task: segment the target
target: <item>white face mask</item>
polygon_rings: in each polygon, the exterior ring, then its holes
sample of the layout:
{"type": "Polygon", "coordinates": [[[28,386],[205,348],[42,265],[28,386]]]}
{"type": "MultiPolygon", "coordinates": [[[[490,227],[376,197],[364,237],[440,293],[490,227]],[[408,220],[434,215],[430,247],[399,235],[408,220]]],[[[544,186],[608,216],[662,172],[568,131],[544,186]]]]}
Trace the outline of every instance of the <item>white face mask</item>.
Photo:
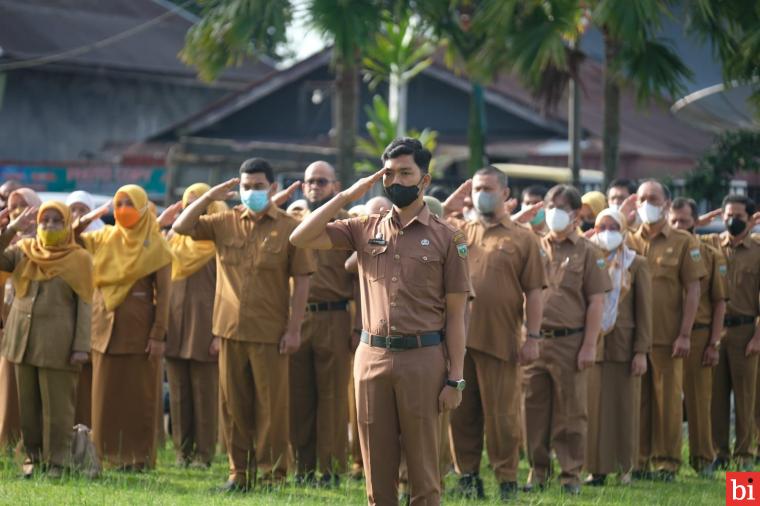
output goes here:
{"type": "Polygon", "coordinates": [[[642,206],[638,208],[638,214],[641,219],[643,223],[648,224],[656,223],[661,220],[662,214],[662,208],[651,204],[649,202],[645,202],[642,206]]]}
{"type": "Polygon", "coordinates": [[[554,232],[561,232],[568,228],[570,221],[570,215],[564,210],[556,208],[552,208],[547,210],[545,214],[546,218],[546,223],[549,229],[554,232]]]}
{"type": "Polygon", "coordinates": [[[609,203],[608,208],[611,210],[615,211],[619,211],[620,207],[621,206],[615,203],[609,203]]]}
{"type": "Polygon", "coordinates": [[[597,244],[605,250],[609,252],[616,250],[623,242],[623,236],[621,232],[617,231],[609,231],[605,230],[605,231],[599,233],[594,236],[596,239],[597,244]]]}

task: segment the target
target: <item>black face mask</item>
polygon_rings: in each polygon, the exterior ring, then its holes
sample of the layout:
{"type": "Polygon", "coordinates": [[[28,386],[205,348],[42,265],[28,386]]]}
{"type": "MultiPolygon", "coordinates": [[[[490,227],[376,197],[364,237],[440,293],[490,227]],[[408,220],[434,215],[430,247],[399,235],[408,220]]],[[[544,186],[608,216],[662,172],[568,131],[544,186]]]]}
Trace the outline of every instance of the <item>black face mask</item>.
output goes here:
{"type": "Polygon", "coordinates": [[[399,208],[403,208],[407,207],[415,201],[419,195],[420,189],[418,185],[408,186],[404,186],[395,182],[389,187],[383,186],[384,192],[385,194],[393,204],[399,208]]]}
{"type": "Polygon", "coordinates": [[[738,218],[734,218],[732,217],[727,220],[726,224],[729,234],[733,236],[737,236],[744,232],[746,228],[747,224],[746,222],[738,218]]]}
{"type": "Polygon", "coordinates": [[[594,224],[589,222],[583,221],[580,226],[581,230],[584,232],[586,232],[591,229],[594,228],[594,224]]]}
{"type": "Polygon", "coordinates": [[[312,212],[316,210],[327,202],[332,199],[332,195],[321,200],[313,202],[307,200],[307,205],[310,211],[312,212]]]}

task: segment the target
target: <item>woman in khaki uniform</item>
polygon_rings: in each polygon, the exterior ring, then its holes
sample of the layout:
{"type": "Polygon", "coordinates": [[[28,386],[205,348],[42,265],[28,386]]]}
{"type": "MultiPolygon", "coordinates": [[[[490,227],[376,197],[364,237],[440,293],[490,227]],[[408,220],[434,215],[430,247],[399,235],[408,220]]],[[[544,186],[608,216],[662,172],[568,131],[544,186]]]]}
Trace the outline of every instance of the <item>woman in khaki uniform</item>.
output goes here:
{"type": "MultiPolygon", "coordinates": [[[[218,429],[218,388],[219,378],[218,365],[219,339],[212,336],[212,320],[216,278],[216,249],[212,241],[195,241],[189,237],[170,233],[168,241],[173,255],[172,268],[172,287],[166,349],[166,360],[170,392],[170,403],[173,439],[178,464],[208,468],[214,456],[218,429]]],[[[169,221],[173,221],[176,214],[210,189],[207,184],[197,183],[186,189],[180,206],[176,206],[175,213],[169,212],[169,221]]],[[[207,209],[207,215],[225,211],[228,207],[222,202],[212,202],[207,209]]],[[[161,225],[171,225],[160,220],[161,225]]]]}
{"type": "Polygon", "coordinates": [[[626,220],[618,211],[607,209],[598,214],[595,224],[595,234],[592,241],[609,253],[607,264],[613,289],[605,295],[605,304],[602,322],[603,336],[597,349],[597,360],[589,375],[588,410],[588,430],[586,468],[592,474],[585,483],[596,486],[604,485],[607,474],[618,472],[621,483],[629,484],[638,453],[639,425],[639,412],[641,377],[645,371],[652,338],[651,279],[647,260],[625,246],[626,220]]]}
{"type": "MultiPolygon", "coordinates": [[[[149,208],[147,195],[143,189],[135,185],[126,185],[118,190],[113,201],[116,225],[81,235],[82,242],[93,255],[96,292],[93,303],[92,355],[93,371],[92,408],[93,437],[98,454],[105,464],[125,470],[140,470],[155,467],[157,431],[161,409],[160,397],[161,367],[168,316],[171,270],[171,254],[165,239],[161,236],[156,218],[149,208]]],[[[107,211],[107,207],[101,207],[81,219],[77,227],[79,232],[107,211]]]]}
{"type": "MultiPolygon", "coordinates": [[[[0,448],[12,449],[20,438],[19,406],[14,367],[6,358],[0,356],[0,448]]],[[[27,207],[40,207],[41,199],[33,190],[26,188],[19,188],[11,193],[8,198],[7,214],[2,220],[7,224],[9,219],[16,219],[27,207]]],[[[7,273],[0,272],[0,285],[3,291],[2,314],[3,323],[6,321],[13,299],[13,289],[7,273]]],[[[10,242],[14,243],[24,237],[34,237],[36,230],[33,219],[27,228],[18,232],[10,242]]]]}
{"type": "Polygon", "coordinates": [[[24,238],[11,248],[5,250],[17,231],[34,222],[36,208],[28,207],[0,237],[0,270],[11,272],[15,298],[6,324],[2,355],[15,364],[20,413],[21,430],[26,457],[23,468],[25,477],[31,476],[37,463],[45,463],[49,477],[59,477],[69,460],[79,370],[90,348],[90,320],[93,288],[91,256],[74,242],[71,226],[71,214],[64,203],[50,202],[43,205],[37,214],[38,229],[36,238],[24,238]]]}

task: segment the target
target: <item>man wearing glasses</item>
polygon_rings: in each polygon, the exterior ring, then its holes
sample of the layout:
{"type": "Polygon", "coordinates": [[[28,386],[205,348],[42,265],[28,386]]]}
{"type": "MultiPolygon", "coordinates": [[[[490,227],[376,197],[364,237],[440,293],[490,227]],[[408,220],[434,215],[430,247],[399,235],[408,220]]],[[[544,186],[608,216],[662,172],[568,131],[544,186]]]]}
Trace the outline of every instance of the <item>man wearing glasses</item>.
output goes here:
{"type": "MultiPolygon", "coordinates": [[[[300,349],[290,357],[290,379],[291,441],[296,459],[296,483],[302,485],[337,486],[340,475],[346,472],[348,404],[347,388],[351,358],[351,325],[348,303],[353,297],[353,279],[343,267],[351,251],[331,250],[316,250],[317,268],[311,279],[306,315],[302,327],[302,341],[300,349]],[[317,462],[321,476],[317,482],[317,462]]],[[[325,161],[317,161],[306,167],[302,189],[309,209],[290,213],[301,219],[331,199],[339,189],[339,183],[335,181],[335,169],[325,161]]],[[[332,219],[345,219],[350,216],[342,208],[332,219]]]]}

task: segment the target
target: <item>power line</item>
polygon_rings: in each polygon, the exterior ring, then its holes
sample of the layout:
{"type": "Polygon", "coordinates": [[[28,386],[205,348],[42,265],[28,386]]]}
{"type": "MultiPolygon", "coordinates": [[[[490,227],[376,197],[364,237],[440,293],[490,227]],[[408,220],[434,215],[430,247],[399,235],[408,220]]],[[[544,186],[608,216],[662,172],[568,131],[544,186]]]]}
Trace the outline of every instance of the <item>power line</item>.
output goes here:
{"type": "Polygon", "coordinates": [[[11,70],[25,69],[57,62],[63,60],[85,54],[93,50],[100,49],[135,35],[159,23],[165,19],[179,13],[187,6],[196,0],[188,0],[164,13],[143,23],[124,31],[96,42],[61,52],[30,59],[10,63],[0,64],[0,72],[11,70]]]}

